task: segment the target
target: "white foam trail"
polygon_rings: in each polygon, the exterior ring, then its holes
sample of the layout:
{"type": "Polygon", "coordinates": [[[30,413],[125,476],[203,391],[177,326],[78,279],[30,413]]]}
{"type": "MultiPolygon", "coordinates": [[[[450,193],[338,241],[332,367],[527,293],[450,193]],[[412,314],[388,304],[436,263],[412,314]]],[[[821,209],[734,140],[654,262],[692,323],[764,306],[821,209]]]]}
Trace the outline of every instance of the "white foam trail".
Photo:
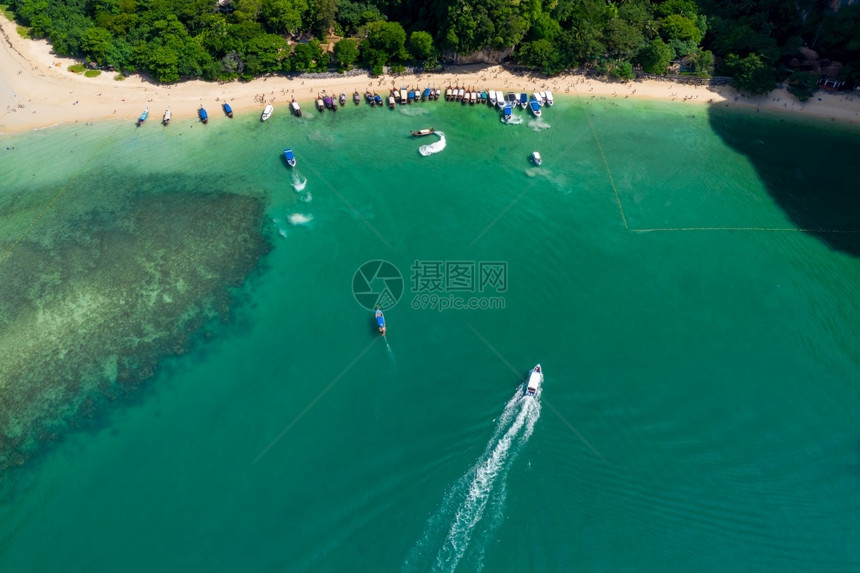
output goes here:
{"type": "Polygon", "coordinates": [[[433,133],[439,136],[439,140],[431,144],[423,145],[419,148],[419,153],[423,156],[427,156],[441,152],[446,146],[446,140],[444,132],[438,131],[438,130],[433,133]]]}
{"type": "Polygon", "coordinates": [[[411,551],[404,565],[404,570],[426,570],[426,564],[418,563],[429,558],[442,533],[446,536],[435,556],[433,570],[454,571],[472,544],[473,534],[478,533],[478,541],[473,550],[475,563],[470,563],[469,569],[481,570],[486,546],[491,540],[491,534],[502,522],[506,492],[506,478],[514,459],[533,433],[534,426],[540,416],[540,390],[535,397],[524,397],[520,387],[507,403],[484,452],[475,463],[446,494],[440,508],[428,521],[421,539],[411,551]],[[487,519],[482,530],[478,532],[478,525],[486,515],[487,519]]]}
{"type": "Polygon", "coordinates": [[[290,224],[295,225],[306,225],[313,220],[313,215],[308,215],[300,213],[296,213],[289,215],[288,220],[290,224]]]}
{"type": "Polygon", "coordinates": [[[512,115],[511,119],[507,122],[503,121],[503,123],[505,123],[509,125],[518,125],[523,123],[523,118],[515,115],[512,115]]]}
{"type": "Polygon", "coordinates": [[[396,365],[396,363],[394,355],[393,350],[388,341],[386,336],[383,336],[387,349],[388,354],[390,359],[392,363],[396,365]]]}
{"type": "Polygon", "coordinates": [[[538,132],[551,128],[550,124],[546,123],[542,118],[537,118],[529,121],[528,127],[534,131],[538,132]]]}
{"type": "Polygon", "coordinates": [[[428,114],[429,111],[419,106],[407,106],[401,105],[397,108],[401,114],[411,117],[419,116],[428,114]]]}
{"type": "Polygon", "coordinates": [[[307,179],[294,170],[292,174],[292,182],[291,184],[293,188],[297,193],[301,193],[305,188],[307,183],[307,179]]]}

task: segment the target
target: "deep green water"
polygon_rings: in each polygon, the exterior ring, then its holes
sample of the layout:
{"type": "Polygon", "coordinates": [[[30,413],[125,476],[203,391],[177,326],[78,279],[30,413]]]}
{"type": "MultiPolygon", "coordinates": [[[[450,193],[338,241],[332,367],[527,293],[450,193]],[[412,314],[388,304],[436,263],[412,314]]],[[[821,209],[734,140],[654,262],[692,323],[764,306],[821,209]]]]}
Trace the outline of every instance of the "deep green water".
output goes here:
{"type": "MultiPolygon", "coordinates": [[[[241,196],[263,202],[266,217],[254,227],[272,244],[253,269],[222,263],[247,278],[215,312],[178,310],[192,334],[186,347],[165,346],[154,376],[118,396],[104,380],[99,390],[115,396],[66,416],[47,446],[37,441],[21,468],[4,471],[0,507],[0,569],[7,571],[592,571],[859,570],[860,374],[857,235],[860,226],[856,201],[832,190],[856,188],[857,131],[678,104],[561,101],[545,112],[545,122],[502,126],[493,112],[438,102],[395,111],[352,108],[296,121],[280,107],[270,121],[214,116],[206,127],[176,113],[170,127],[113,123],[44,130],[4,140],[0,154],[0,244],[4,253],[53,198],[53,204],[0,266],[1,290],[31,279],[8,271],[17,257],[80,253],[72,294],[62,291],[63,275],[46,282],[57,321],[86,309],[142,339],[114,310],[118,299],[93,297],[125,279],[152,299],[152,312],[170,317],[177,292],[217,298],[221,268],[204,256],[217,246],[218,261],[247,261],[251,253],[217,231],[241,227],[230,209],[186,199],[241,196]],[[423,310],[410,281],[414,261],[505,262],[507,291],[456,294],[501,297],[503,310],[423,310]],[[352,297],[352,276],[364,262],[390,260],[405,277],[405,295],[387,314],[387,340],[374,333],[372,315],[352,297]],[[150,249],[159,237],[180,243],[189,264],[158,282],[134,273],[142,263],[118,265],[130,253],[150,249]],[[521,378],[539,361],[547,377],[538,402],[515,400],[521,378]],[[446,148],[425,158],[408,131],[431,125],[445,133],[446,148]],[[176,219],[165,213],[144,226],[140,214],[151,197],[175,197],[176,219]],[[88,235],[115,258],[88,268],[88,235]],[[292,174],[280,160],[283,146],[293,146],[300,164],[292,174]],[[545,158],[542,168],[530,166],[526,157],[537,148],[545,158]],[[119,228],[127,247],[110,251],[119,228]],[[818,201],[819,184],[836,200],[818,201]]],[[[72,345],[64,358],[106,360],[103,337],[72,345]]],[[[5,305],[0,337],[14,342],[26,317],[5,305]]],[[[24,359],[13,375],[51,385],[69,373],[30,371],[24,359]]],[[[2,361],[19,359],[7,344],[2,361]]],[[[38,312],[27,332],[39,332],[38,312]]]]}

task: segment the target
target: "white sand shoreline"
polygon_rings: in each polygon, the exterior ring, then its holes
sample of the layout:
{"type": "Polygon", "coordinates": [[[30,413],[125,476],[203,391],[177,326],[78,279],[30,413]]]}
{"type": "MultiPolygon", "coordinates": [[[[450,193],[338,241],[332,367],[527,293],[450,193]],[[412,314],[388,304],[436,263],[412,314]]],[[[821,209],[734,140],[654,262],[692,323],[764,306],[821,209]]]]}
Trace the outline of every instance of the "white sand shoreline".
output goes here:
{"type": "Polygon", "coordinates": [[[602,81],[575,74],[547,78],[515,74],[499,66],[474,65],[460,67],[454,72],[374,77],[368,75],[325,78],[274,76],[243,82],[218,83],[195,80],[172,85],[154,84],[136,75],[116,82],[115,73],[105,72],[93,79],[69,72],[67,68],[78,61],[53,55],[50,46],[45,40],[25,40],[18,35],[15,23],[0,15],[0,121],[0,135],[79,122],[119,119],[134,122],[146,107],[154,120],[159,121],[164,110],[170,107],[175,117],[194,117],[201,104],[209,110],[211,118],[220,114],[220,104],[227,100],[236,112],[254,111],[258,113],[269,103],[276,105],[276,113],[289,113],[286,107],[293,97],[310,112],[312,102],[322,90],[330,94],[346,93],[350,100],[354,91],[376,91],[385,98],[391,85],[446,87],[450,85],[473,86],[480,89],[497,89],[531,92],[550,89],[557,97],[604,98],[637,98],[706,104],[788,113],[860,125],[860,95],[820,93],[807,103],[799,102],[785,90],[779,89],[765,96],[747,98],[728,86],[701,86],[663,80],[643,79],[623,83],[602,81]]]}

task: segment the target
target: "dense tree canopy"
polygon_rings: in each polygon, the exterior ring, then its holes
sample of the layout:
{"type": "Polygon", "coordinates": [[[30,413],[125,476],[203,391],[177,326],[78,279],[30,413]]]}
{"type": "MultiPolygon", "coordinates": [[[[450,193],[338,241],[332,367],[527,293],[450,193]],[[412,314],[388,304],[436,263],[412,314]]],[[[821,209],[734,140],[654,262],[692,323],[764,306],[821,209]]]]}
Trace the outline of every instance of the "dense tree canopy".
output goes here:
{"type": "Polygon", "coordinates": [[[325,69],[334,64],[344,70],[359,61],[378,72],[386,65],[426,62],[428,66],[453,55],[485,51],[511,55],[518,63],[551,74],[583,65],[620,78],[630,77],[633,63],[648,73],[664,74],[670,62],[679,62],[684,73],[707,74],[716,71],[734,75],[737,85],[757,92],[785,79],[807,94],[819,69],[807,56],[814,49],[822,62],[843,64],[830,69],[850,85],[860,79],[860,2],[822,2],[813,0],[525,0],[496,2],[469,0],[10,0],[10,9],[33,36],[49,38],[58,54],[81,56],[105,66],[148,73],[159,82],[173,82],[185,78],[226,79],[281,72],[325,69]],[[343,38],[329,55],[319,48],[332,33],[343,38]]]}

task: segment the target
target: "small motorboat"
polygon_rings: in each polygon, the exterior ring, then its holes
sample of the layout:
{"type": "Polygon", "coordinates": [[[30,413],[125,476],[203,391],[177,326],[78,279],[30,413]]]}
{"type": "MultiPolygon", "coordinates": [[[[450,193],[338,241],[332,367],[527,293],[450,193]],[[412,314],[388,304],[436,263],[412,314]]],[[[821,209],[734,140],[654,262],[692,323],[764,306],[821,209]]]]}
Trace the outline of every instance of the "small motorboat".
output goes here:
{"type": "Polygon", "coordinates": [[[547,100],[546,93],[545,91],[542,91],[538,93],[539,97],[539,102],[540,100],[541,105],[543,105],[547,104],[547,100]]]}
{"type": "Polygon", "coordinates": [[[534,151],[531,155],[531,160],[536,166],[540,166],[542,163],[542,159],[539,152],[538,151],[534,151]]]}
{"type": "Polygon", "coordinates": [[[504,93],[501,91],[497,91],[497,105],[500,109],[505,107],[506,104],[505,97],[504,93]]]}
{"type": "Polygon", "coordinates": [[[429,88],[425,88],[422,93],[421,99],[423,101],[427,100],[431,98],[431,89],[429,88]]]}
{"type": "Polygon", "coordinates": [[[394,95],[389,95],[388,100],[388,105],[389,109],[395,109],[396,104],[395,97],[394,95]]]}
{"type": "Polygon", "coordinates": [[[269,119],[271,116],[273,112],[274,107],[270,104],[264,108],[264,110],[261,115],[261,121],[265,121],[269,119]]]}
{"type": "Polygon", "coordinates": [[[400,96],[399,103],[403,104],[408,102],[407,90],[401,87],[400,92],[400,96]]]}
{"type": "Polygon", "coordinates": [[[508,105],[507,104],[504,108],[503,112],[502,121],[505,123],[509,123],[512,119],[512,110],[513,110],[512,106],[508,105]]]}
{"type": "Polygon", "coordinates": [[[171,113],[170,109],[167,109],[164,113],[162,121],[162,125],[166,126],[169,124],[171,117],[171,113]]]}
{"type": "Polygon", "coordinates": [[[361,97],[358,91],[355,91],[353,95],[353,100],[355,105],[359,105],[361,100],[361,97]]]}
{"type": "Polygon", "coordinates": [[[301,108],[298,102],[294,100],[292,100],[290,106],[290,108],[293,114],[297,117],[302,117],[302,113],[301,108]]]}
{"type": "Polygon", "coordinates": [[[457,94],[457,100],[463,100],[465,96],[465,92],[466,93],[464,88],[459,88],[457,94]]]}
{"type": "Polygon", "coordinates": [[[522,108],[525,109],[528,107],[528,97],[526,93],[520,93],[519,96],[519,103],[522,108]]]}
{"type": "Polygon", "coordinates": [[[513,92],[508,92],[506,95],[507,102],[512,106],[513,106],[517,105],[518,101],[518,94],[517,94],[513,92]]]}
{"type": "Polygon", "coordinates": [[[233,118],[233,111],[229,103],[226,102],[221,105],[225,114],[226,114],[228,118],[233,118]]]}
{"type": "Polygon", "coordinates": [[[551,91],[547,91],[545,92],[546,102],[549,107],[553,106],[554,101],[553,100],[553,96],[551,91]]]}
{"type": "Polygon", "coordinates": [[[407,103],[410,104],[415,100],[415,91],[413,90],[409,90],[407,94],[407,103]]]}
{"type": "Polygon", "coordinates": [[[366,103],[372,107],[376,106],[375,105],[375,101],[373,95],[370,91],[366,91],[368,92],[365,92],[365,97],[366,103]]]}
{"type": "Polygon", "coordinates": [[[208,115],[206,111],[203,107],[200,107],[198,111],[198,115],[200,120],[203,124],[208,124],[208,115]]]}
{"type": "Polygon", "coordinates": [[[419,137],[427,136],[432,134],[435,133],[435,129],[432,127],[424,129],[422,129],[417,131],[413,131],[411,132],[412,136],[419,137]]]}
{"type": "Polygon", "coordinates": [[[340,106],[343,107],[345,106],[347,99],[347,97],[345,93],[341,93],[339,99],[340,106]]]}
{"type": "Polygon", "coordinates": [[[529,104],[531,111],[535,116],[536,117],[540,117],[542,112],[541,111],[541,107],[538,101],[533,99],[529,101],[529,104]]]}
{"type": "Polygon", "coordinates": [[[291,148],[285,148],[283,154],[284,152],[284,158],[287,164],[291,167],[295,167],[296,163],[296,159],[294,154],[291,148]]]}
{"type": "Polygon", "coordinates": [[[375,93],[373,95],[375,105],[380,107],[383,105],[383,101],[381,96],[375,93]]]}
{"type": "Polygon", "coordinates": [[[497,102],[495,90],[490,90],[489,95],[489,101],[490,105],[495,106],[497,102]]]}
{"type": "Polygon", "coordinates": [[[445,97],[446,101],[451,101],[453,98],[453,88],[449,85],[445,93],[445,97]]]}
{"type": "Polygon", "coordinates": [[[318,97],[315,103],[316,107],[317,108],[319,112],[323,112],[325,109],[325,105],[323,99],[320,97],[318,97]]]}
{"type": "Polygon", "coordinates": [[[540,364],[538,364],[529,372],[529,376],[524,387],[524,396],[535,396],[539,390],[543,380],[542,370],[540,364]]]}
{"type": "Polygon", "coordinates": [[[148,116],[148,108],[141,113],[136,123],[136,126],[139,127],[144,123],[148,116]]]}
{"type": "Polygon", "coordinates": [[[480,103],[486,104],[488,100],[488,93],[485,91],[481,91],[480,94],[480,103]]]}
{"type": "Polygon", "coordinates": [[[386,335],[386,328],[385,321],[383,313],[377,305],[375,313],[376,320],[379,332],[384,336],[386,335]]]}
{"type": "Polygon", "coordinates": [[[539,93],[541,92],[533,92],[531,99],[537,101],[539,105],[543,105],[544,101],[543,96],[539,93]]]}

